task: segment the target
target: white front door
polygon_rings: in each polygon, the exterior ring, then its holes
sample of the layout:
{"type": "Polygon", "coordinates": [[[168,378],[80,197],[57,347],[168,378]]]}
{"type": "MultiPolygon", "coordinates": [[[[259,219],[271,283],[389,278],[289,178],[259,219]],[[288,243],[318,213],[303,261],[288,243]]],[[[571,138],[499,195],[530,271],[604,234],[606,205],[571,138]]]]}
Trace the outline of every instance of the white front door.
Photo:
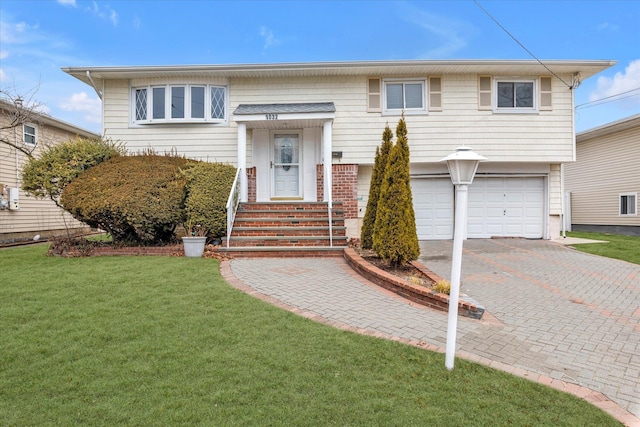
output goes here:
{"type": "Polygon", "coordinates": [[[301,198],[300,174],[301,170],[300,147],[300,132],[275,132],[273,135],[273,143],[271,167],[272,174],[272,198],[301,198]]]}

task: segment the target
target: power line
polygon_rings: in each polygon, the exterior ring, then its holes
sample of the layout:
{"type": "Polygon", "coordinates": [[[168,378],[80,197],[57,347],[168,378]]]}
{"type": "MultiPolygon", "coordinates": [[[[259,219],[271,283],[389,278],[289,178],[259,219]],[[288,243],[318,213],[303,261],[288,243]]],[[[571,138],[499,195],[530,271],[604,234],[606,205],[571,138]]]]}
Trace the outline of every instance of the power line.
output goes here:
{"type": "Polygon", "coordinates": [[[575,106],[575,109],[582,108],[586,108],[598,105],[605,103],[612,102],[632,97],[639,95],[631,92],[640,91],[640,87],[609,96],[591,101],[581,104],[575,106]]]}
{"type": "Polygon", "coordinates": [[[473,0],[476,5],[491,19],[508,35],[522,48],[534,59],[554,76],[564,84],[570,89],[574,89],[574,86],[567,83],[548,67],[538,58],[522,43],[513,35],[495,18],[485,9],[483,8],[477,0],[473,0]]]}

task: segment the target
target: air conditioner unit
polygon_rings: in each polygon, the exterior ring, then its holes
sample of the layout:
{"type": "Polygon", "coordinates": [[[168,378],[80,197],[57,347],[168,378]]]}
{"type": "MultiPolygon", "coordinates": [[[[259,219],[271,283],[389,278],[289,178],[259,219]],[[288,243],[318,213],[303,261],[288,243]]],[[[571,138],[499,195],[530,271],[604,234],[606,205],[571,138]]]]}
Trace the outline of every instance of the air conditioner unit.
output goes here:
{"type": "Polygon", "coordinates": [[[18,210],[20,209],[19,202],[19,188],[9,188],[9,209],[12,210],[18,210]]]}

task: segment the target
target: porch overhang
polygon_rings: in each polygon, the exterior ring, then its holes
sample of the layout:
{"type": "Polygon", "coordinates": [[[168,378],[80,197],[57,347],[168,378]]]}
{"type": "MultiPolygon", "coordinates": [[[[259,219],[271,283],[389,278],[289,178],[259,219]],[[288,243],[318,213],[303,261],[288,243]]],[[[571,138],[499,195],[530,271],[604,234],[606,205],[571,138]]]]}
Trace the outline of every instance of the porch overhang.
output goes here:
{"type": "Polygon", "coordinates": [[[280,129],[295,128],[322,127],[325,122],[334,120],[336,108],[333,102],[324,102],[320,103],[298,103],[276,104],[240,104],[233,113],[233,120],[237,123],[244,123],[247,129],[280,129]]]}

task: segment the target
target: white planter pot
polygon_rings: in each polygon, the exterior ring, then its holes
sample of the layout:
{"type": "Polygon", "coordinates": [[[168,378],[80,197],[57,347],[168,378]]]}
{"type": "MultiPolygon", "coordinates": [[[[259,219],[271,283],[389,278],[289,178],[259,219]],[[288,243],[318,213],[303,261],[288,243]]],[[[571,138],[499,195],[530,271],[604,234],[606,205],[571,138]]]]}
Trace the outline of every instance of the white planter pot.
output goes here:
{"type": "Polygon", "coordinates": [[[184,247],[185,257],[201,257],[203,254],[206,241],[206,237],[182,237],[184,247]]]}

